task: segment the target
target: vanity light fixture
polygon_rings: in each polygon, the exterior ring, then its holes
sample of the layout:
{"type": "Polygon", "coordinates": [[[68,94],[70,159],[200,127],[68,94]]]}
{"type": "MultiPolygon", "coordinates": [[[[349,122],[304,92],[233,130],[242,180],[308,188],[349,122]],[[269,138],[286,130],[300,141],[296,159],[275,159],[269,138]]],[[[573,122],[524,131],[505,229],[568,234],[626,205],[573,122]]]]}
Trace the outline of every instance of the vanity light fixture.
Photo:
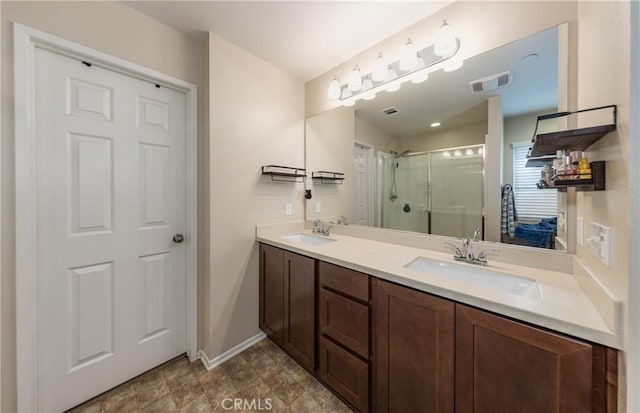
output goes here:
{"type": "MultiPolygon", "coordinates": [[[[438,70],[432,66],[445,62],[455,56],[460,48],[460,41],[449,24],[444,21],[435,38],[435,43],[419,50],[409,37],[400,51],[400,59],[389,63],[385,60],[383,54],[379,52],[373,64],[373,71],[362,76],[360,66],[356,64],[347,77],[348,81],[341,85],[339,77],[335,76],[329,85],[328,95],[330,99],[341,100],[345,106],[352,106],[358,98],[373,99],[378,92],[383,91],[393,92],[399,90],[402,83],[409,81],[419,83],[428,79],[430,71],[438,70]],[[336,88],[340,88],[340,93],[337,93],[336,88]]],[[[452,71],[462,66],[462,60],[456,60],[451,64],[437,66],[447,71],[452,71]]]]}
{"type": "Polygon", "coordinates": [[[329,86],[328,95],[330,99],[338,99],[342,96],[340,81],[338,76],[334,76],[329,86]]]}
{"type": "Polygon", "coordinates": [[[388,73],[388,67],[382,53],[378,53],[378,55],[374,63],[374,67],[373,71],[372,76],[373,81],[380,82],[386,80],[388,73]]]}
{"type": "Polygon", "coordinates": [[[359,65],[355,65],[351,73],[349,78],[349,82],[348,86],[351,91],[354,92],[360,91],[362,87],[362,78],[360,74],[360,69],[359,65]]]}
{"type": "Polygon", "coordinates": [[[423,82],[427,80],[429,76],[429,73],[426,71],[418,71],[420,72],[416,72],[416,75],[412,77],[411,82],[415,84],[418,84],[423,82]]]}
{"type": "Polygon", "coordinates": [[[447,24],[446,20],[443,20],[443,24],[438,31],[435,38],[434,49],[434,53],[438,56],[445,58],[450,58],[457,52],[458,48],[458,40],[451,26],[447,24]]]}
{"type": "Polygon", "coordinates": [[[376,95],[375,93],[370,91],[373,87],[373,83],[371,79],[370,78],[366,78],[363,82],[362,87],[362,91],[368,91],[363,96],[364,101],[365,100],[370,100],[374,99],[376,95]]]}
{"type": "Polygon", "coordinates": [[[399,66],[400,70],[405,71],[410,71],[418,66],[418,57],[416,48],[411,39],[409,38],[406,43],[403,47],[400,52],[400,57],[399,66]]]}
{"type": "Polygon", "coordinates": [[[441,123],[439,122],[434,122],[430,124],[430,128],[431,126],[432,128],[441,126],[441,123]]]}
{"type": "Polygon", "coordinates": [[[464,61],[462,60],[457,60],[459,61],[455,61],[443,67],[443,70],[446,72],[451,72],[457,70],[463,66],[464,61]]]}

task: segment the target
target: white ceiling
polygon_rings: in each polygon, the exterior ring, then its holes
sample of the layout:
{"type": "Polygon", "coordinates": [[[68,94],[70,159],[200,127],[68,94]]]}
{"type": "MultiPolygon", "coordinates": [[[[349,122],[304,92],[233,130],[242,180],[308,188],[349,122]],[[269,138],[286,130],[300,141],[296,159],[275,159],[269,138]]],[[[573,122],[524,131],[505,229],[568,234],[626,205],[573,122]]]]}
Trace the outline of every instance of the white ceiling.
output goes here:
{"type": "Polygon", "coordinates": [[[305,82],[315,78],[402,29],[426,17],[453,1],[326,1],[123,1],[128,5],[151,17],[188,34],[199,34],[211,31],[305,82]]]}

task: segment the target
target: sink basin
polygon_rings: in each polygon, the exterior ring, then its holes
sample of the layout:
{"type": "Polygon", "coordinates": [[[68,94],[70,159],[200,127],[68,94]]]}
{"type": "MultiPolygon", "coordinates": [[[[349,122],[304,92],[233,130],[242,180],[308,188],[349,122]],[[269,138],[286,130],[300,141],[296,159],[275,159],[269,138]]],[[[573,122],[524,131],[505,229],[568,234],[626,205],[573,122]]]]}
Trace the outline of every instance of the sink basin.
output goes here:
{"type": "Polygon", "coordinates": [[[287,240],[298,242],[310,245],[323,245],[331,242],[335,242],[337,240],[322,236],[317,236],[304,233],[298,233],[281,237],[287,240]]]}
{"type": "Polygon", "coordinates": [[[418,257],[403,267],[437,276],[465,282],[479,286],[503,291],[513,295],[525,297],[532,299],[540,300],[541,298],[537,282],[533,279],[512,274],[494,271],[485,267],[478,267],[471,264],[462,264],[452,263],[424,257],[418,257]]]}

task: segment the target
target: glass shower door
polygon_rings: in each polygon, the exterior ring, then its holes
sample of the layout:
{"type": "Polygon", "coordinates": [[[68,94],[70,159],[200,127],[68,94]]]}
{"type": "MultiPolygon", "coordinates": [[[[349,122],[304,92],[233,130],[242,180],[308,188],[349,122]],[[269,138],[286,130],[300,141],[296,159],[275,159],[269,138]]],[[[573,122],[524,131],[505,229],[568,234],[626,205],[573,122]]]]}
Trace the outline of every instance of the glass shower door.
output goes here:
{"type": "Polygon", "coordinates": [[[431,234],[457,237],[461,238],[472,237],[476,228],[483,230],[482,225],[483,190],[483,146],[431,152],[430,179],[430,190],[431,234]]]}

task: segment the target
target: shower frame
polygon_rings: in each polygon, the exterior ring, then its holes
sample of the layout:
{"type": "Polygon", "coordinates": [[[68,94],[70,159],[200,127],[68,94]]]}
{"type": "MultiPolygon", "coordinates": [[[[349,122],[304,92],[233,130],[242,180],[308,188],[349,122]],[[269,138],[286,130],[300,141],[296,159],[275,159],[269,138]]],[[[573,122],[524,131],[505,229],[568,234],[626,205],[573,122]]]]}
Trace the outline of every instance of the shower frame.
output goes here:
{"type": "Polygon", "coordinates": [[[379,159],[378,164],[380,171],[377,175],[377,182],[378,202],[380,206],[376,219],[379,223],[381,228],[384,228],[384,198],[390,194],[384,194],[384,180],[385,176],[384,169],[384,162],[390,158],[401,158],[425,155],[429,155],[427,170],[428,179],[427,184],[427,226],[428,230],[427,234],[431,235],[432,227],[432,162],[431,155],[435,153],[465,149],[469,149],[482,148],[482,185],[480,194],[482,199],[481,216],[481,229],[482,239],[484,239],[485,233],[485,204],[484,199],[486,183],[486,144],[479,144],[467,145],[417,152],[409,152],[405,151],[399,154],[384,153],[379,159]]]}

